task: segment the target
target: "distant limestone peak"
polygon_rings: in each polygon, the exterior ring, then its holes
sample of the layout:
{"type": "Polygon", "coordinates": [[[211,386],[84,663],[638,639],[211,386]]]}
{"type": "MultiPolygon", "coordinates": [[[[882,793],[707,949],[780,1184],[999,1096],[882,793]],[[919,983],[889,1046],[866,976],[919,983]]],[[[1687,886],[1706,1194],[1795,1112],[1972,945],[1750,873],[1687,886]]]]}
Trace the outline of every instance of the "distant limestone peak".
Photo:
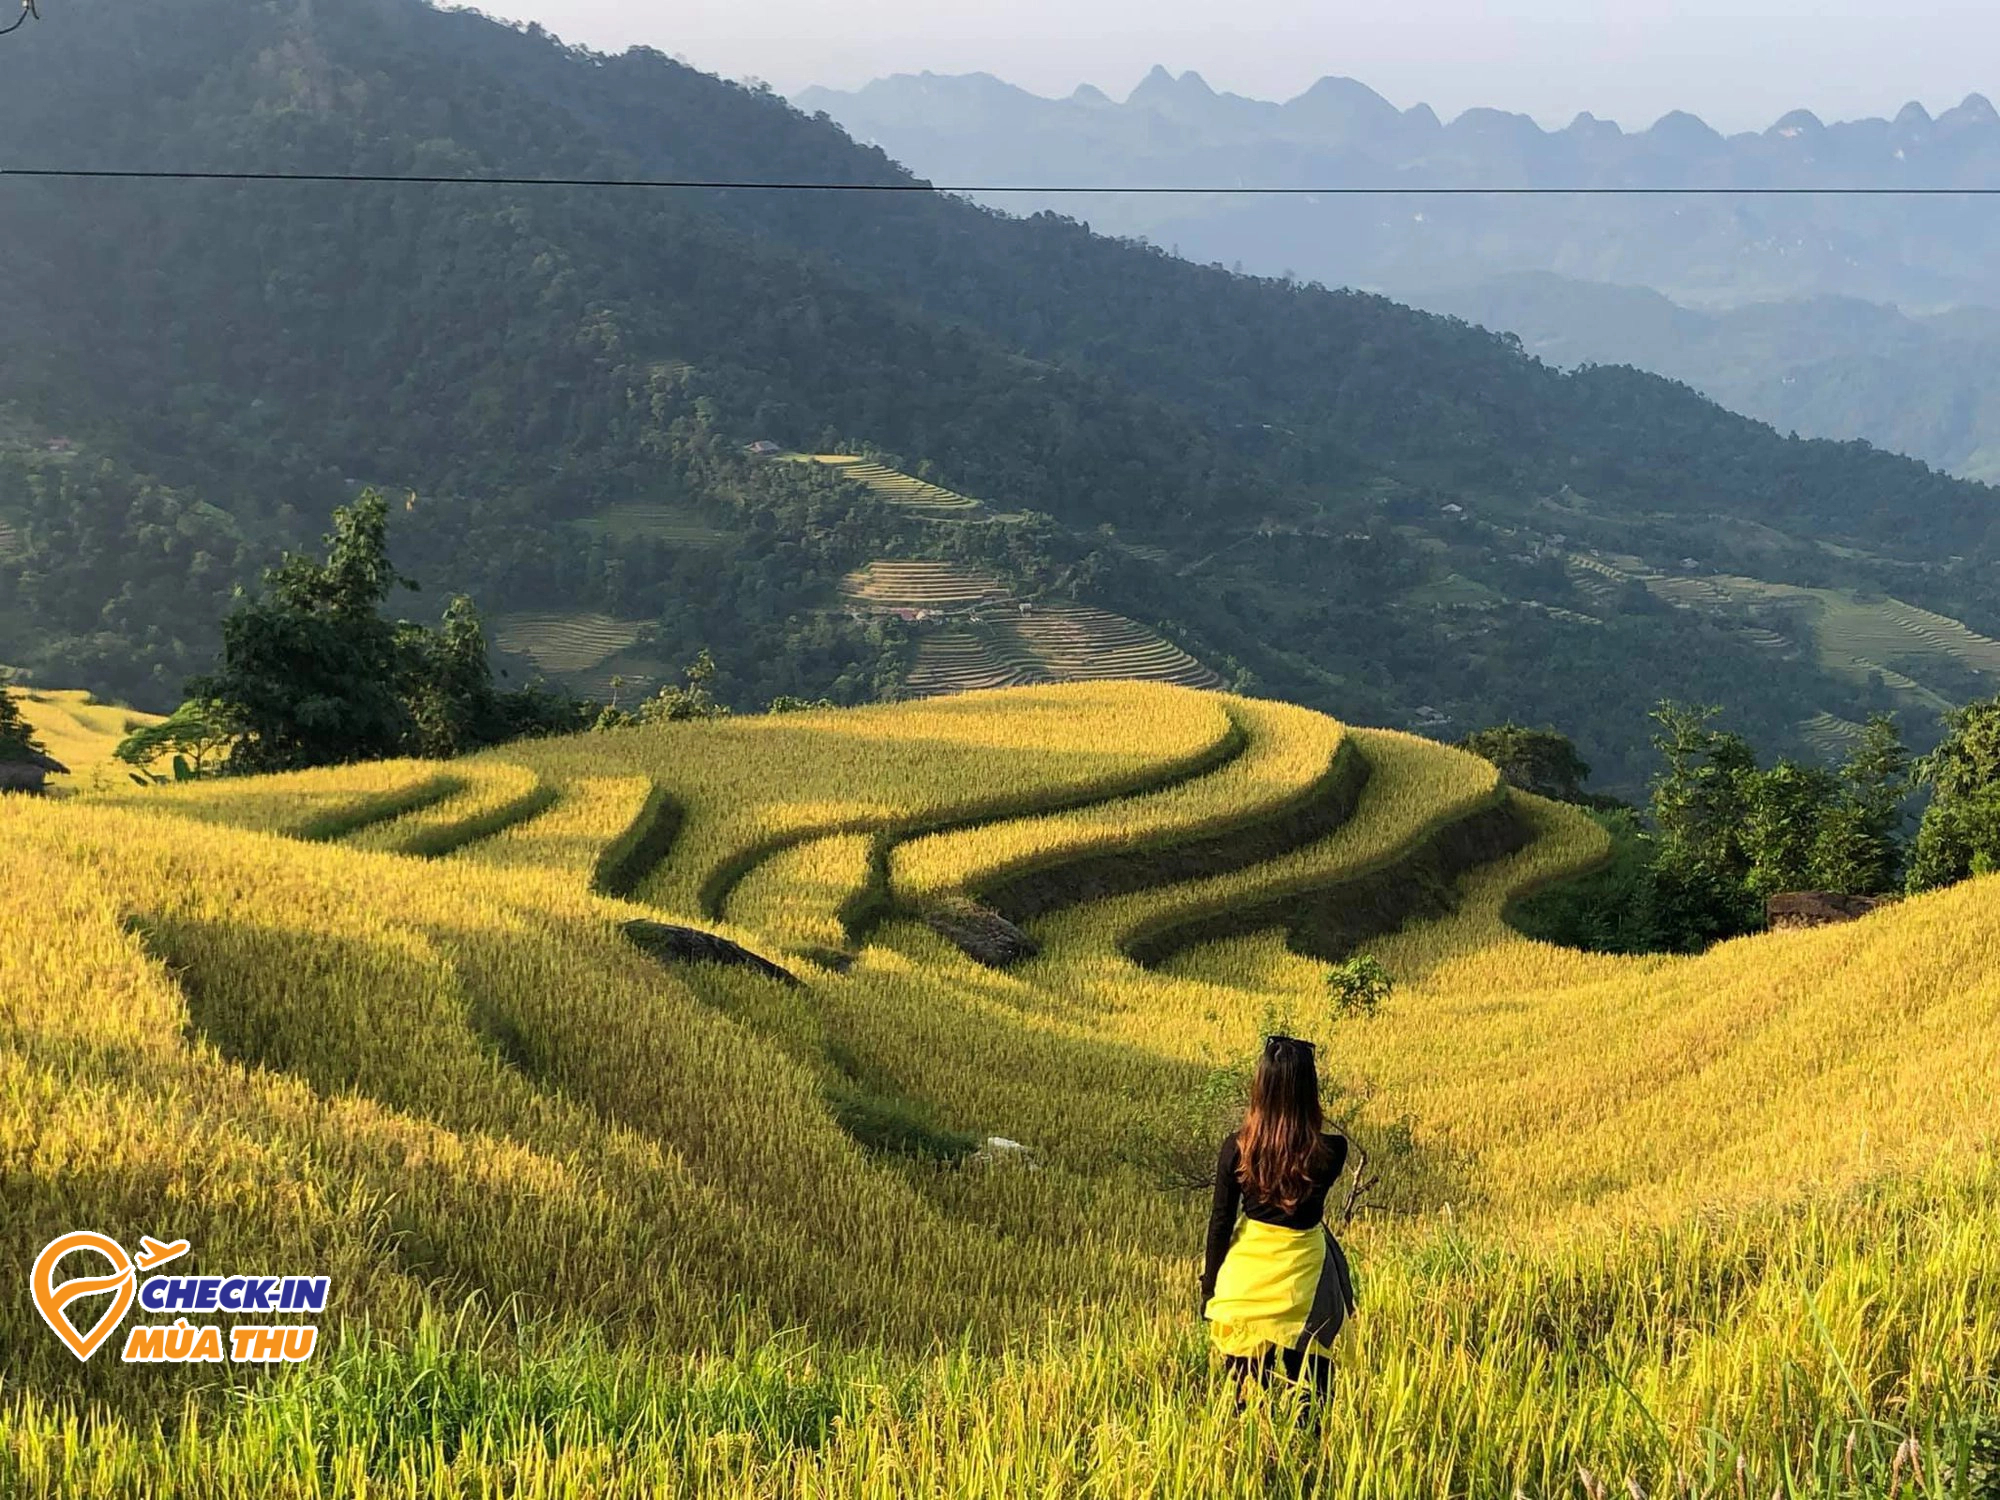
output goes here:
{"type": "Polygon", "coordinates": [[[1718,142],[1723,138],[1701,118],[1688,112],[1677,110],[1662,116],[1651,128],[1649,133],[1662,141],[1704,145],[1718,142]]]}
{"type": "Polygon", "coordinates": [[[1589,111],[1580,111],[1565,129],[1570,131],[1585,134],[1604,133],[1623,134],[1616,121],[1602,120],[1589,111]]]}
{"type": "Polygon", "coordinates": [[[1976,92],[1970,94],[1957,106],[1937,118],[1940,126],[1958,127],[1971,126],[1985,126],[2000,122],[2000,114],[1989,100],[1982,94],[1976,92]]]}
{"type": "Polygon", "coordinates": [[[1133,105],[1213,99],[1214,92],[1198,72],[1190,69],[1177,78],[1162,65],[1156,64],[1128,97],[1127,104],[1133,105]]]}
{"type": "Polygon", "coordinates": [[[1304,124],[1321,128],[1391,127],[1401,119],[1400,112],[1377,92],[1356,80],[1346,77],[1325,76],[1280,107],[1283,115],[1304,124]]]}

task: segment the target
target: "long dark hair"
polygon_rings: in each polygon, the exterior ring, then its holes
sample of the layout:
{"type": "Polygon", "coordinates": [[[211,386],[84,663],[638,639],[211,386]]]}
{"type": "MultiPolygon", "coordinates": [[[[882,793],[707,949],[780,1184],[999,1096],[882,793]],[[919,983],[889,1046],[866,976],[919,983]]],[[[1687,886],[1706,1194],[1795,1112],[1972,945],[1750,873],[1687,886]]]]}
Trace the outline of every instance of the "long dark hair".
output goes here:
{"type": "Polygon", "coordinates": [[[1253,1077],[1248,1114],[1238,1134],[1240,1184],[1247,1195],[1289,1214],[1311,1188],[1313,1170],[1324,1157],[1323,1118],[1313,1044],[1281,1034],[1268,1037],[1253,1077]]]}

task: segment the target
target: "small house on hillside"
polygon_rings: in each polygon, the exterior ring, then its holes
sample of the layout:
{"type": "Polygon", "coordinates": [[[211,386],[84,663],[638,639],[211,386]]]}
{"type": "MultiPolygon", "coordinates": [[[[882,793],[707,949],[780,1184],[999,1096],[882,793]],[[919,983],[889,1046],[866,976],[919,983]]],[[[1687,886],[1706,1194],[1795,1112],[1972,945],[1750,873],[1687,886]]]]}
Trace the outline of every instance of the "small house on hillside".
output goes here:
{"type": "Polygon", "coordinates": [[[769,440],[759,440],[746,445],[745,452],[756,457],[773,457],[785,451],[778,444],[769,440]]]}
{"type": "Polygon", "coordinates": [[[68,768],[45,754],[33,751],[24,752],[12,751],[0,754],[0,792],[22,792],[39,795],[46,791],[46,776],[53,774],[68,774],[68,768]]]}

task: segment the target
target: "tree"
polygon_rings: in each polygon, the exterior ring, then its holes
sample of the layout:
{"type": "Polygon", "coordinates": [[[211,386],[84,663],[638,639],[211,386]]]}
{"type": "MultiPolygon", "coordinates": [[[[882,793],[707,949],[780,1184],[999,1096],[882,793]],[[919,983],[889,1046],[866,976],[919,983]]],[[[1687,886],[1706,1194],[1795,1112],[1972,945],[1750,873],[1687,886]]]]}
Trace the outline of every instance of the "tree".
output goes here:
{"type": "Polygon", "coordinates": [[[1931,787],[1933,799],[1925,814],[1912,851],[1907,884],[1911,892],[1937,888],[1972,876],[2000,871],[2000,697],[1964,706],[1946,715],[1947,736],[1917,767],[1917,779],[1931,787]]]}
{"type": "Polygon", "coordinates": [[[193,699],[185,701],[165,720],[133,730],[113,751],[116,758],[142,771],[169,755],[177,762],[176,773],[183,764],[191,775],[201,776],[224,758],[234,738],[223,709],[212,701],[193,699]]]}
{"type": "Polygon", "coordinates": [[[506,736],[500,721],[502,702],[494,689],[482,623],[471,599],[463,594],[452,597],[439,627],[434,632],[405,624],[399,638],[409,685],[406,697],[419,754],[446,758],[506,736]]]}
{"type": "Polygon", "coordinates": [[[11,690],[4,683],[0,683],[0,759],[24,759],[30,756],[47,754],[45,746],[27,722],[11,690]]]}
{"type": "Polygon", "coordinates": [[[1896,888],[1903,852],[1901,835],[1904,811],[1911,784],[1909,757],[1893,718],[1885,713],[1872,716],[1839,771],[1839,792],[1822,814],[1812,859],[1812,883],[1819,889],[1857,895],[1883,894],[1896,888]]]}
{"type": "Polygon", "coordinates": [[[223,660],[219,671],[190,680],[189,696],[213,701],[237,739],[229,761],[232,770],[270,771],[393,756],[410,746],[414,719],[400,692],[407,639],[378,612],[394,585],[414,586],[395,572],[387,555],[387,500],[371,487],[348,506],[335,510],[324,563],[294,553],[265,574],[265,594],[242,598],[223,623],[223,660]]]}
{"type": "Polygon", "coordinates": [[[1656,831],[1652,890],[1654,928],[1666,946],[1694,951],[1718,940],[1755,930],[1762,920],[1761,904],[1749,887],[1752,859],[1746,840],[1752,783],[1757,771],[1755,754],[1742,736],[1709,727],[1720,709],[1662,702],[1652,716],[1663,728],[1653,739],[1667,766],[1653,782],[1652,808],[1656,831]]]}
{"type": "Polygon", "coordinates": [[[1582,804],[1589,800],[1582,785],[1592,771],[1568,737],[1552,729],[1530,729],[1511,722],[1474,732],[1461,742],[1461,747],[1492,762],[1510,785],[1533,794],[1564,802],[1582,804]]]}
{"type": "Polygon", "coordinates": [[[1749,805],[1749,780],[1757,771],[1755,754],[1743,736],[1709,727],[1721,710],[1715,706],[1692,706],[1663,701],[1651,716],[1663,728],[1652,740],[1666,762],[1666,769],[1654,779],[1651,799],[1662,862],[1702,873],[1741,878],[1747,875],[1750,861],[1743,839],[1749,805]]]}
{"type": "Polygon", "coordinates": [[[1742,839],[1748,863],[1745,884],[1758,898],[1817,886],[1816,856],[1823,828],[1840,790],[1838,777],[1826,770],[1783,759],[1767,771],[1749,773],[1744,780],[1746,811],[1742,839]]]}
{"type": "Polygon", "coordinates": [[[712,654],[705,646],[684,670],[684,685],[663,687],[658,693],[640,705],[634,717],[641,723],[675,722],[723,717],[729,713],[728,707],[718,700],[713,689],[718,670],[712,654]]]}
{"type": "Polygon", "coordinates": [[[384,618],[380,609],[396,586],[416,587],[395,570],[389,559],[386,500],[371,488],[335,513],[324,562],[293,554],[267,573],[262,597],[241,599],[223,623],[223,663],[220,670],[189,682],[204,724],[231,739],[230,770],[275,770],[409,754],[444,758],[521,735],[585,728],[591,711],[572,698],[534,687],[506,695],[495,691],[481,618],[469,597],[454,595],[436,629],[384,618]]]}

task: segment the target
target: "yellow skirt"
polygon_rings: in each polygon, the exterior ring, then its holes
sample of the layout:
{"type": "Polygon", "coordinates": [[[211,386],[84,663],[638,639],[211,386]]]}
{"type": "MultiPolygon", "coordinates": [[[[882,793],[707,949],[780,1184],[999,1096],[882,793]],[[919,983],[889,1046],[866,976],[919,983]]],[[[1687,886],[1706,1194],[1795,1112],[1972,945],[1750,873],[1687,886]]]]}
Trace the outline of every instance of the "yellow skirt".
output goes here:
{"type": "Polygon", "coordinates": [[[1340,1288],[1331,1286],[1322,1294],[1322,1279],[1335,1269],[1328,1265],[1329,1236],[1321,1226],[1306,1230],[1291,1229],[1246,1218],[1237,1226],[1204,1312],[1214,1346],[1225,1355],[1257,1358],[1270,1349],[1294,1349],[1307,1342],[1310,1323],[1311,1345],[1320,1352],[1331,1353],[1329,1341],[1347,1310],[1340,1288]],[[1328,1318],[1328,1295],[1341,1300],[1337,1313],[1328,1318]]]}

